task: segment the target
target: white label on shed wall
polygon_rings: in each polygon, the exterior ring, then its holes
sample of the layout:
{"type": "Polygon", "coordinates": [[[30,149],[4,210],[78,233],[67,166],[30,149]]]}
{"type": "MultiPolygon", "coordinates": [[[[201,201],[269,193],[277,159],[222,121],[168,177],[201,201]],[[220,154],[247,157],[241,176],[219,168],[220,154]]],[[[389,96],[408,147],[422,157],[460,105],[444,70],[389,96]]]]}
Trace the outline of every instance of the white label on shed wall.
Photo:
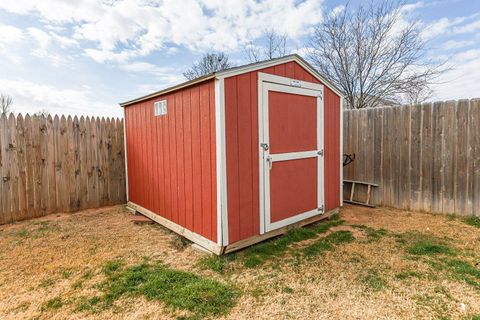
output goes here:
{"type": "Polygon", "coordinates": [[[162,100],[154,103],[154,115],[157,116],[166,115],[167,113],[167,100],[162,100]]]}

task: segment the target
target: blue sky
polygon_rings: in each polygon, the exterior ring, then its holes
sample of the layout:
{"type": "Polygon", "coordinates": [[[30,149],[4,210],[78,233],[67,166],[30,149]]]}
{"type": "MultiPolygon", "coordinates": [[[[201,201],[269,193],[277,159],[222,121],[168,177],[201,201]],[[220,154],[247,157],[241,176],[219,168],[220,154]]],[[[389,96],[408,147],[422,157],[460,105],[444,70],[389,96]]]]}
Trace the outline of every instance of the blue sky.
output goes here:
{"type": "MultiPolygon", "coordinates": [[[[182,73],[206,51],[214,50],[227,52],[238,66],[246,62],[242,47],[250,40],[261,42],[263,30],[272,29],[289,35],[289,51],[303,53],[312,28],[334,9],[342,8],[346,1],[314,0],[297,1],[293,0],[238,1],[234,0],[77,0],[1,0],[0,5],[0,92],[13,95],[15,111],[24,113],[45,110],[52,113],[110,116],[121,116],[122,112],[117,103],[184,81],[182,73]]],[[[428,56],[433,59],[449,59],[452,70],[444,74],[434,88],[434,100],[441,100],[480,97],[480,0],[425,1],[408,1],[404,15],[418,20],[422,27],[422,36],[430,42],[428,56]]],[[[360,1],[349,1],[354,8],[360,1]]]]}

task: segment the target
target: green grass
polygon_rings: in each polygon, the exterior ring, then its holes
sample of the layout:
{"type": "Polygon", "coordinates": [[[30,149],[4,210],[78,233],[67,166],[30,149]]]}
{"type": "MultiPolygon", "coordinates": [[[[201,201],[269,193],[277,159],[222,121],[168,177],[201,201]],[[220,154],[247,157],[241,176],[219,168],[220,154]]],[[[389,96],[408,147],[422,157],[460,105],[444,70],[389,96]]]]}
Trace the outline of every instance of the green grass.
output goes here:
{"type": "Polygon", "coordinates": [[[480,217],[467,217],[469,218],[465,218],[464,221],[467,224],[473,226],[477,228],[480,228],[480,217]]]}
{"type": "Polygon", "coordinates": [[[256,245],[252,246],[245,250],[244,255],[242,256],[244,267],[252,268],[262,264],[266,261],[274,257],[276,257],[282,254],[288,250],[290,245],[294,243],[313,238],[318,234],[314,231],[307,228],[296,228],[289,231],[284,235],[271,240],[266,241],[256,245]]]}
{"type": "Polygon", "coordinates": [[[473,265],[465,261],[458,259],[442,259],[441,263],[443,263],[444,269],[450,272],[454,279],[464,282],[480,290],[480,270],[473,265]]]}
{"type": "Polygon", "coordinates": [[[367,269],[369,270],[365,270],[359,277],[359,280],[370,290],[375,291],[379,291],[383,289],[387,286],[387,282],[380,274],[378,270],[374,269],[367,269]]]}
{"type": "Polygon", "coordinates": [[[396,274],[395,273],[395,278],[398,280],[403,280],[411,278],[421,278],[425,275],[423,273],[411,270],[409,271],[403,271],[396,274]]]}
{"type": "Polygon", "coordinates": [[[333,251],[336,245],[353,242],[356,239],[350,231],[338,231],[332,233],[325,237],[319,239],[312,244],[302,249],[303,254],[310,257],[321,254],[327,251],[333,251]]]}
{"type": "Polygon", "coordinates": [[[252,246],[245,250],[241,258],[244,266],[248,268],[253,268],[263,264],[267,261],[283,254],[289,250],[291,245],[295,243],[314,238],[319,234],[327,232],[332,227],[340,225],[344,223],[339,214],[335,214],[330,217],[330,220],[321,222],[311,227],[296,228],[289,231],[284,235],[258,244],[252,246]]]}
{"type": "Polygon", "coordinates": [[[236,259],[236,254],[229,254],[220,256],[212,255],[206,255],[200,258],[198,262],[197,261],[197,266],[201,269],[206,270],[208,269],[216,272],[222,274],[226,272],[229,268],[230,263],[236,259]]]}
{"type": "Polygon", "coordinates": [[[29,232],[25,229],[22,229],[18,231],[13,234],[16,237],[23,238],[27,238],[29,236],[29,232]]]}
{"type": "Polygon", "coordinates": [[[420,241],[414,244],[407,249],[407,252],[414,255],[429,255],[429,256],[442,254],[445,255],[454,255],[455,251],[447,245],[436,243],[427,240],[425,241],[420,241]]]}
{"type": "Polygon", "coordinates": [[[377,241],[381,239],[383,237],[389,235],[388,231],[382,228],[383,229],[375,229],[364,225],[360,225],[354,224],[349,226],[356,228],[357,228],[364,231],[370,241],[377,241]]]}
{"type": "Polygon", "coordinates": [[[60,297],[56,297],[47,301],[47,302],[42,305],[41,310],[44,311],[51,310],[55,310],[61,308],[63,305],[62,299],[60,297]]]}
{"type": "Polygon", "coordinates": [[[293,289],[287,286],[288,287],[283,287],[282,290],[282,292],[290,294],[291,294],[295,291],[293,289]]]}
{"type": "Polygon", "coordinates": [[[401,234],[396,234],[397,242],[401,244],[406,246],[406,250],[409,254],[417,256],[432,256],[445,255],[452,256],[458,254],[457,250],[448,245],[445,240],[435,237],[431,235],[417,232],[409,232],[401,234]]]}
{"type": "Polygon", "coordinates": [[[51,278],[47,278],[43,279],[39,284],[38,287],[42,288],[46,288],[51,286],[55,284],[55,279],[51,278]]]}
{"type": "Polygon", "coordinates": [[[480,320],[480,315],[471,315],[469,316],[468,316],[464,319],[467,320],[480,320]]]}
{"type": "Polygon", "coordinates": [[[101,296],[81,299],[76,310],[94,312],[100,308],[107,308],[113,306],[114,302],[123,296],[129,295],[134,296],[143,296],[150,300],[156,300],[161,301],[173,309],[189,311],[194,317],[217,316],[226,314],[235,304],[238,294],[235,289],[212,279],[202,277],[189,272],[178,271],[159,264],[150,264],[146,263],[125,267],[117,261],[112,261],[104,266],[103,271],[107,278],[100,286],[103,293],[101,296]]]}
{"type": "Polygon", "coordinates": [[[330,228],[341,225],[345,222],[342,220],[336,219],[332,219],[334,220],[327,221],[319,224],[315,226],[313,230],[317,233],[319,234],[327,232],[330,228]]]}
{"type": "Polygon", "coordinates": [[[109,261],[103,265],[102,271],[105,275],[109,276],[113,275],[116,271],[120,270],[124,265],[125,263],[124,261],[120,259],[116,259],[116,260],[109,261]]]}

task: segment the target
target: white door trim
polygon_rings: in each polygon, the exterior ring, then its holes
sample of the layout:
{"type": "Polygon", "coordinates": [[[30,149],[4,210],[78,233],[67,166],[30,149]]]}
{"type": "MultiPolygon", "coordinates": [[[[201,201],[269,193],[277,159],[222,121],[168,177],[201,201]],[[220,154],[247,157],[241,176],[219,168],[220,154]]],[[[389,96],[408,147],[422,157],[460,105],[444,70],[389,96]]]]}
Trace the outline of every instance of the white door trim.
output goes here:
{"type": "Polygon", "coordinates": [[[300,159],[316,157],[318,156],[318,151],[316,150],[312,151],[293,152],[289,153],[274,154],[270,155],[272,163],[273,162],[282,161],[300,159]]]}
{"type": "Polygon", "coordinates": [[[258,101],[259,123],[259,161],[260,221],[260,234],[306,219],[324,212],[324,159],[323,155],[324,141],[324,129],[323,118],[324,102],[323,85],[262,73],[258,73],[258,101]],[[262,144],[269,144],[268,93],[270,91],[282,92],[317,97],[317,149],[307,151],[277,154],[270,155],[270,152],[263,149],[262,144]],[[271,222],[270,209],[270,166],[277,161],[286,161],[296,159],[311,158],[318,157],[318,205],[316,209],[299,214],[277,222],[271,222]]]}

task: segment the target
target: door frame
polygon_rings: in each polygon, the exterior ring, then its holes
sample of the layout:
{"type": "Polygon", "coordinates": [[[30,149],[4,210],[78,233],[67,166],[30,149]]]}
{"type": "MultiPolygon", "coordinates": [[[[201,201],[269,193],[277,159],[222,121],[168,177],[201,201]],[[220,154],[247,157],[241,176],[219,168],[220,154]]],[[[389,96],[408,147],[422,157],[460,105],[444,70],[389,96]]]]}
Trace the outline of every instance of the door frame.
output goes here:
{"type": "Polygon", "coordinates": [[[324,92],[324,85],[258,72],[258,135],[259,139],[258,143],[259,151],[259,202],[260,234],[262,234],[314,216],[325,213],[324,198],[324,92]],[[317,157],[318,189],[318,193],[317,208],[276,222],[271,222],[270,211],[270,171],[266,162],[266,153],[262,146],[263,142],[269,144],[268,101],[268,91],[282,92],[317,97],[317,150],[297,152],[286,154],[271,155],[270,157],[272,162],[317,157]]]}

